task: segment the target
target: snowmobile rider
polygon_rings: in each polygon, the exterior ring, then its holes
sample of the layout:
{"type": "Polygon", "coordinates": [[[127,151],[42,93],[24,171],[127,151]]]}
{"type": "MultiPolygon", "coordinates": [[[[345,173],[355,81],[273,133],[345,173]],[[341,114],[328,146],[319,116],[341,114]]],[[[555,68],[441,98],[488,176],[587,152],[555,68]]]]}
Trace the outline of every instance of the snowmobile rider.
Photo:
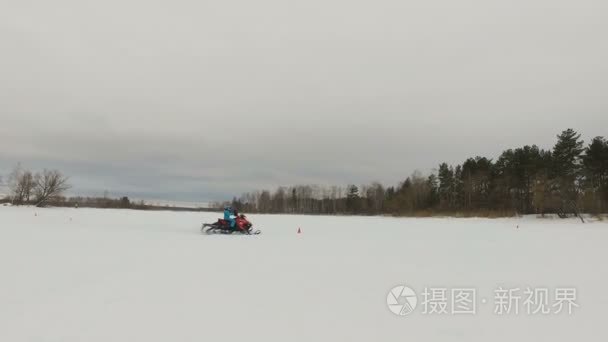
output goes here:
{"type": "Polygon", "coordinates": [[[236,218],[238,215],[238,211],[234,209],[231,207],[227,206],[224,210],[224,220],[228,221],[230,225],[230,228],[234,230],[236,223],[236,218]]]}

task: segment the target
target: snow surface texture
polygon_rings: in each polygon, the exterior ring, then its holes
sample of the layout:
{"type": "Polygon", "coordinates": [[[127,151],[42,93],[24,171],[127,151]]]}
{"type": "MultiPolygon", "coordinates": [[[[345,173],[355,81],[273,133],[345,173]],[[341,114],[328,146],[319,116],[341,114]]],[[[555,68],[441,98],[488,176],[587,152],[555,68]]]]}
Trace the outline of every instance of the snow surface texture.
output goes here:
{"type": "Polygon", "coordinates": [[[250,215],[252,221],[264,234],[257,236],[210,236],[200,234],[200,223],[217,219],[218,213],[151,212],[123,210],[0,207],[0,341],[335,341],[608,341],[606,323],[608,305],[607,270],[604,264],[608,257],[608,224],[599,221],[583,224],[577,219],[565,220],[526,218],[500,219],[396,218],[250,215]],[[395,316],[387,309],[386,298],[390,289],[404,282],[420,294],[425,287],[476,287],[479,307],[475,316],[423,315],[420,306],[408,317],[395,316]],[[579,306],[572,315],[494,315],[493,292],[496,287],[577,287],[579,306]]]}

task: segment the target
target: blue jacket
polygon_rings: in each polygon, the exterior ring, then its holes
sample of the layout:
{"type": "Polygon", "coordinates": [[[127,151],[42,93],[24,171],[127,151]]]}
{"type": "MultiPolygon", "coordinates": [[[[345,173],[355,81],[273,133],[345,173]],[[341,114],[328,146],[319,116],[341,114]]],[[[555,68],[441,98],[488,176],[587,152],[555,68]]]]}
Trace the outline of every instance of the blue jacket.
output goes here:
{"type": "Polygon", "coordinates": [[[224,220],[229,221],[230,223],[231,228],[234,228],[236,223],[235,217],[233,209],[228,207],[229,208],[225,208],[224,213],[224,220]]]}
{"type": "Polygon", "coordinates": [[[230,220],[232,215],[233,215],[233,211],[232,208],[225,208],[224,213],[224,219],[226,220],[230,220]]]}

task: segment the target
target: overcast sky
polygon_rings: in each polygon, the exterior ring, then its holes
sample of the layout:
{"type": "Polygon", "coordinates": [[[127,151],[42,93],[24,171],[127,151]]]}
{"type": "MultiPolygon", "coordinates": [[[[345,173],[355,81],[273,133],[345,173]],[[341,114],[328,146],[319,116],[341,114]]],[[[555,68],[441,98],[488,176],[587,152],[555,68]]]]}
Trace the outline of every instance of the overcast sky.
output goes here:
{"type": "Polygon", "coordinates": [[[30,168],[59,168],[70,176],[75,194],[101,194],[105,189],[116,195],[196,201],[224,199],[246,190],[305,183],[346,185],[379,181],[389,184],[400,182],[416,169],[428,173],[442,161],[458,163],[470,156],[484,155],[495,159],[503,149],[534,143],[549,149],[560,131],[571,126],[587,140],[596,135],[608,136],[608,2],[604,0],[395,0],[305,0],[138,1],[132,0],[0,0],[0,174],[6,175],[17,161],[30,168]]]}

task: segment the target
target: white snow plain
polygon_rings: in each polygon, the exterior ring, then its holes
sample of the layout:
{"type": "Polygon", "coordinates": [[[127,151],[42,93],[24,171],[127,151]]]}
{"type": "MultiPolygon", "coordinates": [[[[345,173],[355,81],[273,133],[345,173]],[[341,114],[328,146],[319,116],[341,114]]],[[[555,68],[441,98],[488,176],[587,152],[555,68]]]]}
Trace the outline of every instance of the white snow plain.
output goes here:
{"type": "Polygon", "coordinates": [[[0,207],[0,341],[198,341],[510,341],[608,341],[606,321],[608,305],[608,267],[608,223],[596,221],[584,224],[577,220],[539,219],[532,217],[501,219],[414,218],[249,215],[255,226],[264,232],[258,236],[211,236],[200,234],[200,223],[215,221],[219,213],[159,212],[121,210],[13,207],[0,207]],[[521,303],[519,315],[495,315],[494,289],[499,288],[577,288],[577,307],[572,314],[527,315],[521,303]],[[476,315],[429,315],[422,312],[421,295],[425,287],[444,288],[475,288],[477,297],[476,315]],[[390,288],[405,283],[418,293],[418,308],[406,317],[391,314],[385,301],[390,288]]]}

